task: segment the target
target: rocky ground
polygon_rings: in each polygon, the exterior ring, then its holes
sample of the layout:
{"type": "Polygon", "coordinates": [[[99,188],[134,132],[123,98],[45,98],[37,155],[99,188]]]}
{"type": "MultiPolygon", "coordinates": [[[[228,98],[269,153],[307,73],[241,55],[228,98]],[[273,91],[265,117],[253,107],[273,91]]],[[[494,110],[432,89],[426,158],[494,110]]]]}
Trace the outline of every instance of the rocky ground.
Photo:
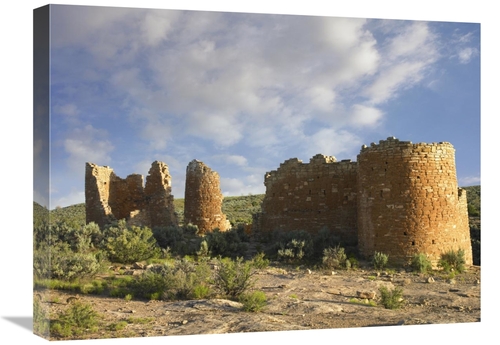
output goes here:
{"type": "MultiPolygon", "coordinates": [[[[99,330],[93,333],[89,332],[80,337],[86,339],[105,338],[208,334],[320,329],[399,325],[466,323],[479,322],[481,318],[480,299],[481,291],[479,266],[472,266],[464,273],[452,277],[436,271],[432,275],[407,272],[377,272],[373,270],[328,271],[310,271],[304,268],[269,267],[258,272],[255,289],[265,292],[268,304],[261,312],[244,312],[240,303],[223,299],[179,301],[126,301],[122,298],[116,298],[88,295],[77,296],[80,300],[90,303],[102,318],[99,330]],[[379,289],[382,285],[392,289],[398,286],[403,288],[403,306],[396,310],[385,309],[380,303],[379,289]],[[117,331],[112,327],[121,321],[126,321],[126,327],[117,331]]],[[[53,315],[61,313],[70,305],[72,295],[62,291],[44,291],[39,297],[53,315]]]]}

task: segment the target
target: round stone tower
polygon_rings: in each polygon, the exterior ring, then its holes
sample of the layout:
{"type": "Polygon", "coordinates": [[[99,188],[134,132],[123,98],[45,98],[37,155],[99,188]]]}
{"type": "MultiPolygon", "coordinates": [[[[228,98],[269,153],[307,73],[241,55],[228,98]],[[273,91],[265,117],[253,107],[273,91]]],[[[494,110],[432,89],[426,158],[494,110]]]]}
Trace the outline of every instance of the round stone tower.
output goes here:
{"type": "Polygon", "coordinates": [[[365,257],[370,257],[376,252],[388,253],[390,261],[401,264],[408,263],[414,254],[426,253],[435,266],[441,254],[450,250],[464,249],[466,264],[472,264],[472,252],[467,210],[466,191],[458,188],[455,161],[455,151],[451,143],[414,144],[394,138],[388,138],[376,144],[372,143],[370,147],[363,146],[358,157],[358,241],[360,254],[365,257]]]}
{"type": "Polygon", "coordinates": [[[185,201],[184,214],[184,220],[185,224],[190,223],[197,226],[201,234],[212,231],[217,228],[221,231],[226,231],[231,227],[229,222],[226,217],[222,212],[222,203],[223,197],[220,188],[219,174],[211,169],[202,162],[197,160],[193,160],[188,165],[186,171],[185,201]]]}

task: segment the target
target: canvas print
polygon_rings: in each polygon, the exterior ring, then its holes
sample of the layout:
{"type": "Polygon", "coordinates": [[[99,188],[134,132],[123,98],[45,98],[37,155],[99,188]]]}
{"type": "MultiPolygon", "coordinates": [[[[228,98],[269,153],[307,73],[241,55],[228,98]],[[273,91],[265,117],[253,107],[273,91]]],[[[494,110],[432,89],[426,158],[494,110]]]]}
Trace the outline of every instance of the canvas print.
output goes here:
{"type": "Polygon", "coordinates": [[[101,339],[396,326],[481,322],[480,215],[480,24],[315,16],[63,5],[48,5],[34,10],[34,106],[33,333],[49,340],[101,339]]]}

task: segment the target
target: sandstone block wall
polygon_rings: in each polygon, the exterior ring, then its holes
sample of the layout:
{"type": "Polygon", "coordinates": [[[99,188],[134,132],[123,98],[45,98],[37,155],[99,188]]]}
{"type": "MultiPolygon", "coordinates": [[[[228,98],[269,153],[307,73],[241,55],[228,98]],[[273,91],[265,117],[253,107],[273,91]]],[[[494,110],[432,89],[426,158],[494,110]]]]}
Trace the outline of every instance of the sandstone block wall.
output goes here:
{"type": "Polygon", "coordinates": [[[86,222],[94,222],[102,227],[114,220],[127,219],[135,225],[139,225],[151,227],[177,225],[177,221],[174,210],[173,199],[171,192],[171,178],[168,172],[168,168],[165,163],[155,161],[152,165],[144,188],[142,175],[132,174],[123,179],[119,177],[107,166],[101,166],[91,163],[86,163],[85,184],[86,222]]]}
{"type": "Polygon", "coordinates": [[[266,195],[262,204],[262,212],[260,225],[261,229],[290,231],[297,230],[304,230],[315,234],[322,228],[327,228],[331,231],[343,242],[349,244],[356,244],[357,240],[356,221],[357,217],[356,192],[357,164],[348,160],[337,162],[334,157],[318,154],[310,159],[310,163],[304,163],[296,158],[285,161],[277,170],[267,173],[265,177],[266,195]]]}
{"type": "Polygon", "coordinates": [[[304,230],[314,233],[323,227],[330,229],[345,244],[358,243],[359,254],[368,258],[376,251],[387,253],[393,262],[407,263],[413,254],[427,253],[435,265],[441,254],[451,249],[464,249],[467,263],[472,265],[472,253],[465,191],[458,188],[455,163],[455,151],[451,143],[414,144],[393,138],[361,149],[357,162],[344,161],[336,162],[334,157],[316,155],[306,164],[297,159],[290,159],[281,164],[277,170],[266,173],[265,180],[266,191],[261,213],[254,215],[254,232],[262,232],[280,229],[287,231],[304,230]]]}
{"type": "Polygon", "coordinates": [[[200,233],[205,233],[217,228],[222,231],[228,230],[231,226],[222,211],[222,202],[223,198],[220,187],[220,179],[218,173],[212,170],[202,162],[193,159],[188,165],[186,171],[185,199],[184,216],[184,222],[193,224],[198,226],[200,233]]]}
{"type": "Polygon", "coordinates": [[[388,137],[388,140],[363,148],[358,156],[358,214],[359,250],[362,255],[368,256],[377,251],[387,253],[396,261],[407,262],[414,254],[427,253],[436,264],[441,253],[454,249],[465,249],[467,263],[472,264],[472,252],[468,220],[465,191],[458,189],[455,162],[455,151],[451,143],[415,144],[388,137]]]}

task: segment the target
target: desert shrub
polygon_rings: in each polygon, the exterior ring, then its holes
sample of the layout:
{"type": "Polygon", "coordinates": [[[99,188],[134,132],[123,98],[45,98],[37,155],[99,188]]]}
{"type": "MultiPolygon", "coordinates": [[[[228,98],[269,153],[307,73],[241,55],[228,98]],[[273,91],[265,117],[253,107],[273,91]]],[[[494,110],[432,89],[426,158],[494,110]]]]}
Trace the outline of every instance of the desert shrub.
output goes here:
{"type": "Polygon", "coordinates": [[[241,294],[238,298],[239,302],[243,304],[243,310],[250,312],[257,312],[261,310],[265,307],[267,303],[267,299],[265,293],[261,291],[253,291],[255,292],[241,294]]]}
{"type": "Polygon", "coordinates": [[[159,299],[160,296],[163,296],[164,292],[171,288],[174,284],[170,278],[172,274],[171,271],[171,267],[164,265],[157,265],[159,266],[154,266],[148,269],[139,276],[136,280],[131,282],[130,287],[133,292],[133,296],[137,298],[155,299],[159,299]]]}
{"type": "Polygon", "coordinates": [[[272,240],[274,243],[272,246],[271,251],[276,255],[279,260],[290,262],[295,262],[300,261],[303,259],[309,259],[313,257],[314,249],[312,235],[305,231],[292,231],[288,232],[276,231],[272,235],[272,240]]]}
{"type": "Polygon", "coordinates": [[[288,262],[293,262],[302,260],[305,254],[304,251],[305,244],[306,244],[304,240],[291,239],[291,241],[285,244],[281,243],[277,253],[278,259],[288,262]]]}
{"type": "Polygon", "coordinates": [[[403,303],[403,289],[400,287],[396,287],[390,291],[387,287],[383,286],[382,285],[379,289],[379,291],[381,295],[381,304],[387,309],[397,309],[401,307],[403,303]]]}
{"type": "Polygon", "coordinates": [[[351,267],[351,263],[347,258],[344,247],[337,246],[333,248],[330,247],[325,249],[324,248],[324,252],[322,260],[324,266],[329,269],[333,268],[338,269],[342,268],[343,269],[348,269],[351,267]]]}
{"type": "Polygon", "coordinates": [[[210,252],[207,241],[206,240],[202,240],[200,244],[200,247],[196,254],[199,259],[204,260],[209,258],[211,253],[210,252]]]}
{"type": "Polygon", "coordinates": [[[211,273],[209,266],[205,263],[196,264],[192,262],[183,260],[177,262],[171,274],[170,278],[172,282],[172,286],[166,292],[165,298],[172,299],[182,299],[201,298],[200,296],[206,297],[210,291],[208,283],[211,273]]]}
{"type": "Polygon", "coordinates": [[[97,252],[73,252],[68,244],[59,242],[54,244],[50,247],[47,245],[42,246],[33,252],[33,266],[34,274],[36,279],[50,279],[73,280],[77,278],[91,277],[100,271],[102,267],[102,260],[97,252]]]}
{"type": "Polygon", "coordinates": [[[102,244],[103,249],[107,255],[110,261],[121,263],[130,263],[149,259],[160,255],[160,250],[155,238],[151,229],[147,227],[128,226],[124,220],[120,220],[117,224],[106,228],[103,233],[104,237],[102,244]]]}
{"type": "Polygon", "coordinates": [[[51,324],[51,332],[62,337],[67,337],[73,335],[79,335],[87,330],[94,331],[97,329],[97,325],[99,321],[99,316],[90,304],[78,301],[76,301],[62,314],[51,324]]]}
{"type": "Polygon", "coordinates": [[[255,271],[251,261],[243,261],[243,258],[240,257],[234,260],[228,258],[218,259],[218,268],[214,274],[214,285],[219,292],[228,297],[233,299],[237,298],[253,286],[255,282],[253,278],[255,271]]]}
{"type": "Polygon", "coordinates": [[[331,231],[326,227],[322,227],[318,232],[313,238],[313,256],[318,259],[321,260],[324,255],[324,250],[328,248],[332,248],[338,245],[339,239],[338,237],[334,235],[332,231],[331,231]]]}
{"type": "Polygon", "coordinates": [[[265,254],[261,252],[261,253],[256,254],[252,259],[252,265],[257,269],[264,269],[268,267],[269,265],[269,260],[267,259],[265,259],[265,254]]]}
{"type": "Polygon", "coordinates": [[[186,241],[183,229],[177,226],[169,226],[167,227],[157,227],[153,228],[153,234],[159,246],[164,249],[168,248],[174,253],[179,254],[183,254],[184,246],[185,241],[186,241]]]}
{"type": "Polygon", "coordinates": [[[450,250],[446,252],[441,254],[440,259],[437,265],[442,268],[446,272],[455,271],[461,273],[465,271],[465,253],[463,249],[456,250],[450,250]]]}
{"type": "Polygon", "coordinates": [[[33,332],[38,335],[44,337],[48,337],[49,333],[49,329],[50,325],[48,316],[49,314],[49,310],[43,304],[39,298],[35,297],[33,300],[33,332]]]}
{"type": "Polygon", "coordinates": [[[110,330],[113,331],[119,331],[124,329],[129,324],[125,321],[118,321],[118,322],[110,324],[109,327],[110,330]]]}
{"type": "Polygon", "coordinates": [[[205,234],[204,240],[207,242],[209,251],[212,256],[217,256],[235,258],[239,256],[243,256],[248,248],[247,244],[242,241],[236,229],[233,229],[223,232],[218,229],[214,229],[213,231],[205,234]]]}
{"type": "Polygon", "coordinates": [[[167,300],[180,299],[203,298],[209,295],[210,289],[208,283],[211,273],[208,264],[204,263],[195,263],[185,259],[175,262],[173,266],[161,265],[152,267],[142,274],[133,285],[134,296],[150,299],[162,299],[167,300]]]}
{"type": "Polygon", "coordinates": [[[429,272],[432,268],[432,264],[428,257],[425,253],[418,253],[420,254],[415,254],[412,258],[411,262],[411,266],[413,270],[418,272],[423,273],[429,272]]]}
{"type": "Polygon", "coordinates": [[[188,235],[199,235],[199,230],[198,226],[191,223],[188,224],[183,227],[183,229],[184,233],[188,235]]]}
{"type": "Polygon", "coordinates": [[[382,269],[386,267],[388,262],[388,255],[381,252],[375,252],[373,257],[372,261],[374,268],[378,270],[382,269]]]}

